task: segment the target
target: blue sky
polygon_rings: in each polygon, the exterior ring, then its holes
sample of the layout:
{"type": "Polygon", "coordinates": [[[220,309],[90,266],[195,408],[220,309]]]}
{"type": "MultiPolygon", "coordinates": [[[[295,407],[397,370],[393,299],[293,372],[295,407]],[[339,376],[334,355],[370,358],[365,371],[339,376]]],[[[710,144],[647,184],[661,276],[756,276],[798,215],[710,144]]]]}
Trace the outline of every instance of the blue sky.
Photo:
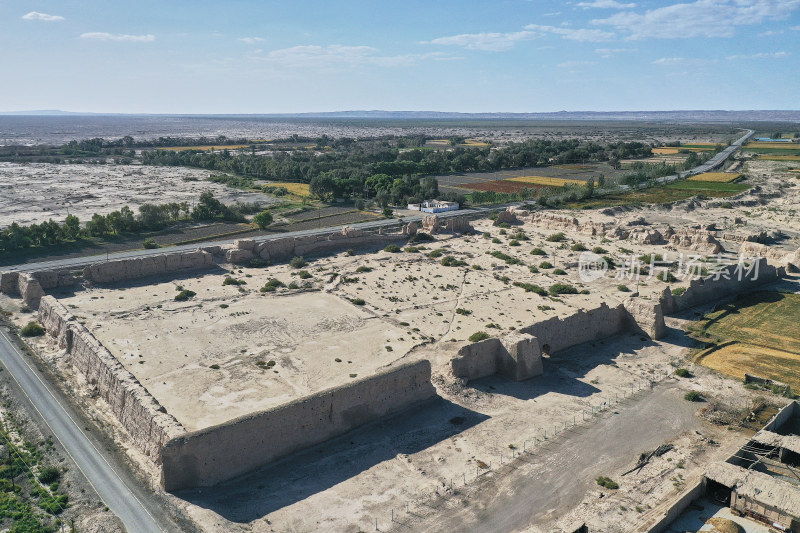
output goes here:
{"type": "Polygon", "coordinates": [[[144,113],[275,113],[366,109],[483,112],[540,112],[566,110],[798,109],[800,79],[800,0],[706,0],[675,2],[596,0],[561,2],[542,0],[451,1],[250,1],[24,1],[0,0],[0,51],[3,57],[0,87],[0,110],[60,109],[74,111],[144,113]]]}

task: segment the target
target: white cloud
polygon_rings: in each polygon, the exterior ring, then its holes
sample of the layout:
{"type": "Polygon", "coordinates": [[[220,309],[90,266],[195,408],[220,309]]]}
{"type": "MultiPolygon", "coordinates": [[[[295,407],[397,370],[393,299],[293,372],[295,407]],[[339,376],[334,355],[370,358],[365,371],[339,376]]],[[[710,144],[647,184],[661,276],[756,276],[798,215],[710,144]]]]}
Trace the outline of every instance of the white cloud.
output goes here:
{"type": "Polygon", "coordinates": [[[155,36],[151,34],[143,35],[114,34],[103,32],[90,32],[81,34],[80,37],[84,39],[100,40],[103,41],[151,42],[155,41],[155,36]]]}
{"type": "Polygon", "coordinates": [[[533,30],[562,36],[565,39],[584,42],[600,42],[612,39],[615,35],[613,33],[595,29],[578,29],[530,24],[525,27],[526,30],[533,30]]]}
{"type": "Polygon", "coordinates": [[[620,31],[628,33],[630,39],[661,38],[728,37],[734,36],[736,26],[757,25],[768,19],[781,19],[787,17],[800,6],[800,0],[698,0],[691,3],[681,3],[649,10],[643,13],[627,12],[618,13],[604,19],[593,20],[592,24],[613,27],[620,31]]]}
{"type": "Polygon", "coordinates": [[[769,36],[780,35],[784,33],[784,30],[767,30],[767,31],[760,33],[759,36],[769,36]]]}
{"type": "Polygon", "coordinates": [[[22,16],[22,19],[29,20],[47,21],[48,22],[65,20],[63,16],[53,15],[33,11],[22,16]]]}
{"type": "Polygon", "coordinates": [[[579,7],[583,7],[585,9],[591,8],[612,9],[630,9],[636,7],[637,4],[633,3],[629,3],[625,4],[618,2],[614,0],[595,0],[591,2],[581,2],[577,4],[579,7]]]}
{"type": "Polygon", "coordinates": [[[240,38],[237,40],[250,44],[255,44],[255,43],[264,41],[264,39],[259,37],[243,37],[245,38],[240,38]]]}
{"type": "Polygon", "coordinates": [[[792,55],[788,52],[784,51],[780,51],[778,52],[764,52],[751,54],[741,55],[732,55],[727,57],[728,60],[757,59],[764,59],[783,58],[792,55]]]}
{"type": "Polygon", "coordinates": [[[692,66],[703,66],[717,63],[716,59],[685,58],[685,57],[665,57],[653,61],[652,63],[658,65],[664,65],[669,66],[673,65],[692,66]]]}
{"type": "Polygon", "coordinates": [[[800,25],[796,26],[793,26],[788,29],[795,31],[800,31],[800,25]]]}
{"type": "Polygon", "coordinates": [[[594,50],[595,53],[598,54],[603,58],[609,58],[622,53],[636,52],[638,49],[624,48],[599,48],[594,50]]]}
{"type": "Polygon", "coordinates": [[[310,45],[304,45],[270,51],[265,54],[260,50],[254,51],[247,55],[251,59],[292,68],[334,68],[349,67],[359,65],[372,65],[388,67],[395,66],[407,66],[422,60],[437,60],[441,61],[459,59],[448,54],[438,52],[422,54],[407,54],[391,56],[381,55],[378,49],[368,46],[348,46],[335,44],[326,46],[310,45]]]}
{"type": "Polygon", "coordinates": [[[485,33],[463,34],[437,38],[422,44],[452,45],[459,46],[473,50],[496,51],[503,51],[511,49],[518,41],[534,39],[541,35],[530,31],[516,31],[518,32],[496,33],[485,33]]]}

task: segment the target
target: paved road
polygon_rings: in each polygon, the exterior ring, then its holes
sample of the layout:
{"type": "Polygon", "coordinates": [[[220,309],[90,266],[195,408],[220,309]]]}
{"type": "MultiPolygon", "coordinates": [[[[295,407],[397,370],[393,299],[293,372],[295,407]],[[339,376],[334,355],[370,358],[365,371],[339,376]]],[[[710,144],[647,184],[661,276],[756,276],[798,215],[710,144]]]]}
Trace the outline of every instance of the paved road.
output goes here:
{"type": "MultiPolygon", "coordinates": [[[[11,266],[1,269],[5,271],[18,271],[22,272],[55,269],[77,268],[101,261],[151,256],[167,253],[190,251],[203,247],[228,244],[232,242],[236,237],[220,240],[166,247],[152,250],[132,250],[103,255],[85,256],[11,266]]],[[[342,228],[340,227],[321,228],[256,237],[252,240],[260,242],[291,237],[300,237],[321,234],[328,234],[342,228]]],[[[358,229],[376,231],[381,228],[386,229],[399,226],[401,222],[397,219],[387,219],[346,225],[358,229]]],[[[499,207],[485,208],[464,209],[450,212],[438,213],[438,217],[442,220],[455,216],[468,216],[477,218],[499,207]]],[[[402,217],[402,224],[414,221],[418,222],[422,221],[422,215],[410,217],[402,217]]]]}
{"type": "Polygon", "coordinates": [[[168,530],[161,527],[136,495],[123,480],[121,476],[113,466],[114,460],[109,454],[94,444],[60,401],[58,395],[26,359],[4,332],[0,329],[0,361],[19,385],[30,403],[58,440],[107,506],[121,520],[129,533],[151,533],[168,530]]]}
{"type": "Polygon", "coordinates": [[[640,453],[652,450],[686,432],[702,428],[702,423],[694,414],[696,407],[682,398],[682,392],[673,385],[665,384],[642,394],[638,400],[631,400],[603,414],[602,418],[562,433],[560,437],[540,449],[516,470],[495,478],[487,478],[478,493],[469,496],[469,506],[453,505],[435,514],[422,524],[413,524],[413,530],[431,533],[490,533],[520,531],[534,524],[546,528],[582,501],[588,491],[598,489],[594,479],[600,475],[614,475],[634,464],[640,453]]]}

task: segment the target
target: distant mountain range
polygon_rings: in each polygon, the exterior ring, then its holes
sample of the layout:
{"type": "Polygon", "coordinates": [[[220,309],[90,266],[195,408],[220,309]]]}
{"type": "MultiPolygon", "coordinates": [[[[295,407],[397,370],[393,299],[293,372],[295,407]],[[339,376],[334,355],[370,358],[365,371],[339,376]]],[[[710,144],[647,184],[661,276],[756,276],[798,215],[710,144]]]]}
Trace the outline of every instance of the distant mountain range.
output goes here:
{"type": "Polygon", "coordinates": [[[0,116],[162,116],[189,117],[237,117],[285,119],[290,118],[317,119],[357,119],[432,120],[533,120],[595,121],[610,120],[641,121],[664,121],[733,122],[753,121],[782,122],[791,122],[800,121],[800,110],[689,110],[667,111],[614,111],[606,112],[584,111],[568,111],[533,113],[508,113],[500,112],[470,113],[427,111],[402,111],[362,110],[325,112],[262,114],[178,114],[174,115],[72,112],[57,110],[32,110],[28,111],[0,112],[0,116]]]}

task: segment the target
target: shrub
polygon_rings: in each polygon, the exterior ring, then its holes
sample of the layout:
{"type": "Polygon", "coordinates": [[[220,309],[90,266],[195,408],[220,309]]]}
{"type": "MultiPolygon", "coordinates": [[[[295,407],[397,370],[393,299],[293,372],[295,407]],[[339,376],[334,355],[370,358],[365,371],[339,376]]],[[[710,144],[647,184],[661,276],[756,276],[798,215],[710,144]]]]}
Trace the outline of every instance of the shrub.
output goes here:
{"type": "Polygon", "coordinates": [[[547,295],[547,290],[537,285],[528,283],[520,282],[514,282],[513,285],[522,288],[527,292],[532,292],[537,294],[541,296],[547,295]]]}
{"type": "Polygon", "coordinates": [[[358,298],[350,298],[349,301],[355,305],[360,306],[362,306],[366,303],[364,299],[358,298]]]}
{"type": "Polygon", "coordinates": [[[596,479],[597,484],[603,487],[611,490],[615,490],[619,488],[619,485],[610,478],[603,476],[601,476],[596,479]]]}
{"type": "Polygon", "coordinates": [[[597,246],[592,249],[593,254],[594,253],[600,255],[608,253],[609,252],[605,249],[599,246],[597,246]]]}
{"type": "Polygon", "coordinates": [[[667,283],[676,281],[676,279],[674,275],[669,271],[663,271],[656,276],[660,281],[667,283]]]}
{"type": "Polygon", "coordinates": [[[493,251],[488,254],[498,259],[503,260],[506,264],[513,265],[522,263],[522,261],[516,258],[499,251],[493,251]]]}
{"type": "Polygon", "coordinates": [[[307,265],[307,261],[305,260],[303,256],[296,256],[291,259],[289,263],[292,268],[296,268],[298,269],[303,267],[307,265]]]}
{"type": "Polygon", "coordinates": [[[418,253],[420,252],[420,248],[415,246],[408,246],[402,250],[406,253],[418,253]]]}
{"type": "Polygon", "coordinates": [[[509,242],[510,247],[511,246],[521,246],[521,244],[518,240],[514,239],[509,242]]]}
{"type": "Polygon", "coordinates": [[[457,308],[455,312],[460,315],[468,316],[468,315],[472,314],[472,311],[465,309],[461,308],[457,308]]]}
{"type": "Polygon", "coordinates": [[[682,295],[686,292],[687,288],[685,287],[677,287],[673,289],[672,289],[671,293],[676,296],[678,296],[682,295]]]}
{"type": "Polygon", "coordinates": [[[581,243],[576,243],[571,246],[571,250],[575,252],[579,252],[586,251],[587,247],[581,243]]]}
{"type": "Polygon", "coordinates": [[[500,244],[502,241],[499,239],[495,237],[496,238],[492,238],[491,242],[495,244],[500,244]]]}
{"type": "Polygon", "coordinates": [[[557,268],[553,270],[552,273],[556,275],[566,275],[566,271],[562,270],[564,269],[557,268]]]}
{"type": "Polygon", "coordinates": [[[223,286],[234,285],[238,286],[246,284],[246,281],[237,279],[230,276],[226,276],[223,282],[223,286]]]}
{"type": "Polygon", "coordinates": [[[688,392],[684,395],[684,399],[691,402],[699,402],[703,400],[702,396],[699,392],[695,391],[692,391],[688,392]]]}
{"type": "Polygon", "coordinates": [[[427,233],[422,232],[418,232],[408,240],[409,244],[434,241],[435,240],[433,236],[427,233]]]}
{"type": "Polygon", "coordinates": [[[627,287],[627,285],[621,284],[619,285],[617,285],[617,289],[621,292],[630,292],[630,288],[627,287]]]}
{"type": "Polygon", "coordinates": [[[386,246],[383,250],[383,251],[391,253],[397,253],[401,252],[401,248],[397,245],[395,244],[391,244],[386,246]]]}
{"type": "Polygon", "coordinates": [[[688,378],[693,377],[691,373],[688,369],[684,368],[677,368],[674,372],[676,376],[683,378],[688,378]]]}
{"type": "Polygon", "coordinates": [[[51,466],[42,467],[37,479],[44,484],[50,484],[55,482],[59,480],[61,474],[57,467],[51,466]]]}
{"type": "Polygon", "coordinates": [[[265,267],[270,266],[269,262],[257,257],[252,259],[247,263],[247,267],[252,268],[261,268],[265,267]]]}
{"type": "Polygon", "coordinates": [[[506,229],[501,229],[499,232],[500,235],[507,235],[507,233],[506,229]]]}
{"type": "Polygon", "coordinates": [[[471,342],[478,342],[489,338],[491,336],[485,332],[481,331],[479,331],[474,333],[467,339],[471,342]]]}
{"type": "Polygon", "coordinates": [[[216,370],[220,369],[220,365],[216,364],[213,364],[208,367],[215,370],[216,370]]]}
{"type": "MultiPolygon", "coordinates": [[[[504,222],[499,224],[499,227],[504,229],[508,229],[511,227],[510,223],[506,222],[504,222]]],[[[502,232],[501,230],[501,234],[505,234],[502,232]]]]}
{"type": "Polygon", "coordinates": [[[550,262],[546,261],[542,261],[539,265],[539,268],[544,269],[548,269],[553,268],[553,266],[550,262]]]}
{"type": "Polygon", "coordinates": [[[574,286],[566,284],[559,283],[555,283],[550,287],[549,291],[551,295],[572,294],[577,294],[578,290],[574,286]]]}
{"type": "Polygon", "coordinates": [[[429,258],[437,258],[442,256],[443,254],[444,253],[440,250],[434,250],[427,254],[429,258]]]}
{"type": "Polygon", "coordinates": [[[274,292],[277,288],[281,287],[285,287],[285,284],[279,280],[275,278],[271,278],[271,279],[267,281],[265,285],[259,291],[263,293],[270,292],[274,292]]]}
{"type": "Polygon", "coordinates": [[[351,249],[348,249],[345,253],[346,256],[351,256],[355,255],[355,250],[351,249]]]}
{"type": "Polygon", "coordinates": [[[547,254],[545,251],[538,247],[531,249],[530,254],[533,255],[542,256],[546,256],[547,254]]]}
{"type": "Polygon", "coordinates": [[[195,296],[196,294],[195,292],[190,290],[184,289],[179,292],[179,293],[175,295],[174,300],[177,301],[186,301],[195,296]]]}
{"type": "Polygon", "coordinates": [[[546,237],[546,241],[551,242],[561,242],[567,239],[563,232],[559,232],[550,235],[546,237]]]}
{"type": "Polygon", "coordinates": [[[299,286],[296,281],[291,281],[287,287],[288,289],[295,290],[299,288],[299,286]]]}
{"type": "Polygon", "coordinates": [[[312,274],[305,270],[302,270],[298,272],[298,277],[303,280],[313,278],[312,274]]]}
{"type": "Polygon", "coordinates": [[[453,267],[466,266],[467,264],[465,261],[459,260],[452,256],[445,256],[441,261],[442,266],[453,267]]]}
{"type": "Polygon", "coordinates": [[[391,208],[387,207],[385,207],[382,212],[382,215],[386,218],[391,218],[393,215],[393,211],[391,208]]]}
{"type": "Polygon", "coordinates": [[[39,324],[32,321],[21,328],[20,332],[22,336],[27,337],[33,337],[40,336],[44,335],[45,331],[44,327],[39,324]]]}
{"type": "Polygon", "coordinates": [[[539,273],[539,268],[534,265],[530,265],[529,267],[529,271],[532,273],[539,273]]]}
{"type": "Polygon", "coordinates": [[[365,266],[359,266],[356,270],[355,272],[358,273],[364,273],[371,272],[373,269],[371,267],[365,266]]]}
{"type": "Polygon", "coordinates": [[[143,248],[146,249],[155,249],[160,247],[160,246],[154,239],[150,238],[143,240],[143,248]]]}

